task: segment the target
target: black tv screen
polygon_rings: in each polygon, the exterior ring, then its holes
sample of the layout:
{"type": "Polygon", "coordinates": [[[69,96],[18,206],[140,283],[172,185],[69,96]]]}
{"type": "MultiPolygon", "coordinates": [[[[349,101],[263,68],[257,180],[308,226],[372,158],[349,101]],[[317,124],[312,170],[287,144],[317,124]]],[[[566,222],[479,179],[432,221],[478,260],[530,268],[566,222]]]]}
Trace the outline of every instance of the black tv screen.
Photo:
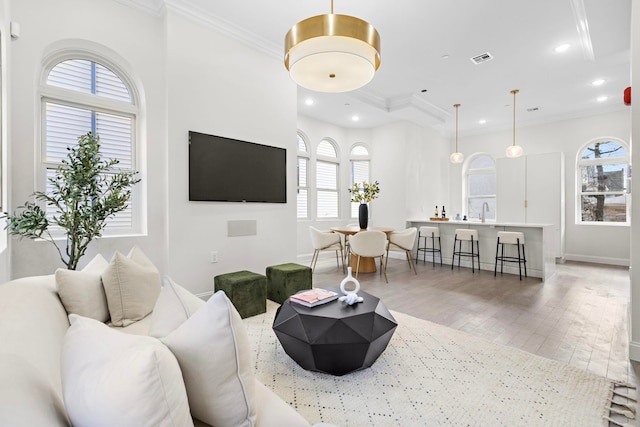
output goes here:
{"type": "Polygon", "coordinates": [[[189,131],[189,201],[265,202],[270,203],[286,203],[286,149],[189,131]]]}

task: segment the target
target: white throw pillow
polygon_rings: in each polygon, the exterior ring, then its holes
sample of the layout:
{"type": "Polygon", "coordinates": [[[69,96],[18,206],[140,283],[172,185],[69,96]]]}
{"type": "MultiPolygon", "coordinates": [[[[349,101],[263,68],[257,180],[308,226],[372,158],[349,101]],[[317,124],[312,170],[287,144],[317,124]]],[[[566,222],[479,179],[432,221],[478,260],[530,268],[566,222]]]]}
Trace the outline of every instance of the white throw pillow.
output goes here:
{"type": "Polygon", "coordinates": [[[125,334],[111,329],[98,321],[73,314],[69,316],[71,324],[64,338],[61,362],[62,385],[65,404],[71,423],[76,427],[86,426],[91,427],[193,426],[185,388],[180,369],[175,357],[159,340],[151,337],[125,334]]]}
{"type": "Polygon", "coordinates": [[[56,286],[58,294],[68,314],[76,314],[95,319],[101,322],[105,322],[109,320],[109,311],[101,277],[101,273],[106,269],[109,264],[99,253],[80,271],[64,269],[57,269],[55,273],[56,286]]]}
{"type": "Polygon", "coordinates": [[[154,337],[161,338],[166,336],[183,323],[205,304],[204,301],[174,282],[170,277],[165,276],[163,280],[163,286],[151,315],[151,323],[149,331],[149,335],[154,337]]]}
{"type": "Polygon", "coordinates": [[[110,263],[102,274],[102,281],[105,290],[112,326],[126,326],[145,317],[152,311],[160,292],[161,286],[160,275],[157,269],[138,247],[134,246],[130,253],[126,256],[116,251],[110,263]]]}
{"type": "Polygon", "coordinates": [[[218,427],[254,427],[256,418],[255,385],[248,337],[240,316],[223,291],[218,291],[186,321],[167,336],[161,340],[169,347],[178,360],[182,371],[191,410],[194,417],[208,424],[218,427]]]}

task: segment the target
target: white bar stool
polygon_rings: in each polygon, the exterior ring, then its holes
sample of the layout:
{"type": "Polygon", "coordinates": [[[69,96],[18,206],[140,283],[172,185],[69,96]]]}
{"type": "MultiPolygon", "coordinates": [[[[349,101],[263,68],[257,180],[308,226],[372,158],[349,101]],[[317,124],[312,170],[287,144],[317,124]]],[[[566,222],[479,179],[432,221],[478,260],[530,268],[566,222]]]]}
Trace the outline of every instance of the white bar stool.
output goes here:
{"type": "Polygon", "coordinates": [[[504,262],[518,262],[520,280],[522,280],[522,266],[524,265],[525,278],[527,275],[526,266],[525,245],[524,247],[525,242],[524,233],[520,232],[511,232],[501,231],[497,233],[497,241],[494,274],[494,278],[497,274],[497,266],[499,260],[500,262],[502,276],[503,270],[504,262]],[[504,245],[517,245],[517,257],[513,256],[504,256],[504,245]]]}
{"type": "Polygon", "coordinates": [[[478,231],[474,229],[456,229],[455,232],[452,261],[452,271],[455,263],[455,256],[458,255],[458,269],[460,266],[460,257],[471,257],[472,265],[472,272],[475,273],[474,260],[476,257],[478,261],[478,269],[481,271],[480,264],[478,231]],[[462,241],[468,241],[470,245],[470,251],[462,251],[462,241]],[[456,243],[458,243],[458,250],[456,250],[456,243]]]}
{"type": "Polygon", "coordinates": [[[418,245],[416,253],[416,261],[417,263],[420,252],[424,253],[423,254],[423,262],[426,262],[426,253],[432,253],[432,259],[433,267],[435,267],[435,254],[438,253],[440,258],[440,265],[442,265],[441,243],[439,227],[426,226],[422,226],[419,228],[418,239],[418,245]],[[431,247],[427,246],[427,239],[431,239],[431,247]],[[420,247],[421,239],[424,239],[424,245],[420,247]],[[438,241],[438,246],[436,249],[435,245],[436,237],[438,241]]]}

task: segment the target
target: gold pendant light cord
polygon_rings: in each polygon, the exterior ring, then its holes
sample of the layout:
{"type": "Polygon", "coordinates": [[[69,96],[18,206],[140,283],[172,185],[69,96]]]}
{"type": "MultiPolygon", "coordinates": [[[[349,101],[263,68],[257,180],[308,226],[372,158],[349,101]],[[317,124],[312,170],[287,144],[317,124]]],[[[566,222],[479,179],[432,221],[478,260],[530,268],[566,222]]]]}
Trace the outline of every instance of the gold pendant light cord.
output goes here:
{"type": "Polygon", "coordinates": [[[330,5],[330,14],[334,14],[334,4],[333,0],[331,0],[330,5]]]}
{"type": "Polygon", "coordinates": [[[514,145],[515,147],[516,135],[516,91],[512,91],[513,95],[513,141],[512,145],[514,145]]]}
{"type": "Polygon", "coordinates": [[[456,133],[455,137],[456,153],[459,152],[458,147],[458,109],[460,105],[461,104],[454,104],[454,106],[456,109],[456,133]]]}

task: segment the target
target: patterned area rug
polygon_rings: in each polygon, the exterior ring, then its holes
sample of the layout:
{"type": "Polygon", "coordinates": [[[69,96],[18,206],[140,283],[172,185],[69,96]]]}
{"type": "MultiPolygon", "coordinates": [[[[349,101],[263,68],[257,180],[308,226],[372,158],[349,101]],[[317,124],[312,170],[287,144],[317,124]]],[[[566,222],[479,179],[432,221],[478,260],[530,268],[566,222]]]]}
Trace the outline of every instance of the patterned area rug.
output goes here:
{"type": "MultiPolygon", "coordinates": [[[[301,369],[284,351],[271,328],[278,304],[267,301],[268,313],[244,319],[254,352],[257,378],[292,406],[312,423],[325,422],[345,427],[382,426],[560,426],[601,427],[609,425],[611,400],[621,384],[567,365],[516,349],[489,342],[449,328],[400,313],[392,312],[399,325],[387,348],[371,368],[338,377],[301,369]]],[[[632,416],[630,409],[614,404],[614,411],[632,416]]],[[[628,425],[624,421],[611,425],[628,425]]]]}

